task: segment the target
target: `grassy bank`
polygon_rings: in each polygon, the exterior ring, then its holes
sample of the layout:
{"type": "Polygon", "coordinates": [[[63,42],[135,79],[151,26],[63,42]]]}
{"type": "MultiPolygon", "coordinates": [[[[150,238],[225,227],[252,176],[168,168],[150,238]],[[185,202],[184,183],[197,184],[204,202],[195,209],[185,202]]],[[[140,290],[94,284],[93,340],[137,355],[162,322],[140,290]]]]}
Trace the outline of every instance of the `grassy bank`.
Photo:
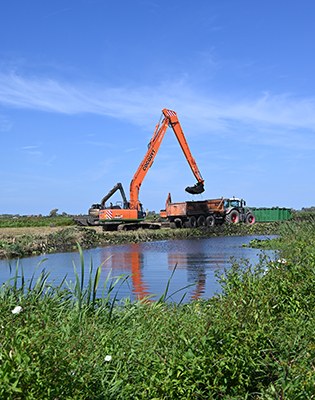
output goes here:
{"type": "Polygon", "coordinates": [[[57,216],[53,217],[49,216],[26,216],[6,217],[0,216],[0,228],[10,228],[33,227],[45,227],[54,226],[52,227],[59,226],[70,226],[75,224],[73,219],[69,216],[57,216]]]}
{"type": "Polygon", "coordinates": [[[314,399],[315,370],[315,225],[302,223],[283,227],[279,243],[283,251],[281,262],[263,262],[254,268],[247,265],[235,265],[220,278],[224,290],[221,295],[206,301],[197,301],[183,305],[168,305],[161,301],[112,304],[107,296],[97,301],[93,294],[98,283],[100,268],[90,274],[90,282],[84,291],[79,274],[75,287],[66,290],[50,287],[45,274],[31,285],[20,279],[21,290],[15,280],[0,289],[0,319],[1,338],[0,359],[0,398],[23,399],[236,399],[314,399]]]}
{"type": "Polygon", "coordinates": [[[88,228],[75,226],[63,227],[54,227],[4,228],[0,229],[0,258],[12,258],[21,257],[59,252],[75,251],[77,247],[78,242],[83,249],[93,248],[113,244],[135,243],[140,242],[173,239],[182,239],[196,237],[203,237],[237,235],[272,234],[277,234],[282,223],[270,223],[266,224],[257,224],[250,226],[244,224],[234,225],[224,225],[208,229],[172,229],[146,230],[114,232],[103,232],[101,228],[88,228]]]}

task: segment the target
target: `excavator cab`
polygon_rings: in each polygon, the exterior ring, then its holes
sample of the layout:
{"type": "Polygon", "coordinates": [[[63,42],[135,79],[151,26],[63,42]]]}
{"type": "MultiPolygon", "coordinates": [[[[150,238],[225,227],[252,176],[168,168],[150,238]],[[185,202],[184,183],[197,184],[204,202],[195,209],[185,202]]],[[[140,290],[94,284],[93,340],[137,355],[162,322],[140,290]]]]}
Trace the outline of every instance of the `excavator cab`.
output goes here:
{"type": "Polygon", "coordinates": [[[194,186],[190,186],[186,187],[185,191],[191,194],[199,194],[203,193],[205,189],[204,188],[204,184],[201,182],[197,182],[194,186]]]}

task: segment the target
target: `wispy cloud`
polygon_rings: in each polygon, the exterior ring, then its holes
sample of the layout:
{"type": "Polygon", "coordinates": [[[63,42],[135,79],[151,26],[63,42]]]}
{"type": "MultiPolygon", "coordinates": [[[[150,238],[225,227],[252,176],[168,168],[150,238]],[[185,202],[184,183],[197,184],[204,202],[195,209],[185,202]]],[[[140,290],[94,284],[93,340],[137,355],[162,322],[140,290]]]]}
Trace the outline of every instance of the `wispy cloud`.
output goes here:
{"type": "Polygon", "coordinates": [[[20,149],[21,151],[29,156],[36,157],[40,157],[44,154],[43,153],[40,147],[41,146],[36,145],[25,145],[27,146],[22,146],[20,149]]]}
{"type": "Polygon", "coordinates": [[[21,147],[22,150],[30,151],[34,151],[36,148],[36,150],[40,147],[36,145],[28,145],[26,146],[21,147]]]}
{"type": "MultiPolygon", "coordinates": [[[[194,126],[194,131],[203,132],[233,133],[233,129],[241,125],[245,136],[250,140],[250,132],[261,133],[266,135],[259,140],[273,140],[279,142],[285,134],[291,137],[293,142],[298,142],[299,131],[305,131],[314,136],[315,131],[315,98],[299,98],[289,94],[274,95],[270,93],[257,94],[256,98],[237,98],[236,94],[229,98],[201,95],[193,90],[185,80],[164,83],[153,87],[146,86],[140,87],[110,87],[100,84],[71,84],[51,79],[23,77],[14,73],[5,74],[0,72],[0,104],[9,107],[67,114],[90,113],[127,120],[133,123],[152,128],[152,118],[156,118],[157,111],[164,107],[174,108],[181,115],[185,117],[185,123],[194,126]]],[[[5,120],[0,118],[0,129],[6,125],[5,120]]]]}
{"type": "Polygon", "coordinates": [[[53,166],[55,161],[57,158],[57,156],[53,154],[45,154],[44,149],[43,151],[42,145],[25,145],[20,148],[20,152],[21,151],[27,156],[37,160],[35,161],[41,163],[41,165],[49,167],[53,166]]]}

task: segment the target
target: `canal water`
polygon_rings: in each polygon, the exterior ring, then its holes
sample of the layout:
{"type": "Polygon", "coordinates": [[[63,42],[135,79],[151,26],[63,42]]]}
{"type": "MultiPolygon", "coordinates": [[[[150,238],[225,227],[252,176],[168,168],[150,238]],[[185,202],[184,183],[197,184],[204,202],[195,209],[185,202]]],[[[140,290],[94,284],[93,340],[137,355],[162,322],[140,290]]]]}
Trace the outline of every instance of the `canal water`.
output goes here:
{"type": "MultiPolygon", "coordinates": [[[[253,239],[263,239],[270,238],[270,236],[231,236],[221,237],[180,240],[170,240],[122,245],[115,245],[83,251],[85,270],[85,281],[87,282],[91,264],[94,272],[98,266],[102,265],[101,277],[97,294],[99,298],[104,292],[104,286],[110,276],[113,281],[117,276],[122,276],[112,293],[117,295],[117,299],[129,298],[133,299],[149,296],[156,300],[164,293],[169,281],[169,301],[179,302],[185,293],[184,302],[200,298],[207,299],[220,292],[221,288],[216,277],[216,271],[223,273],[224,269],[231,267],[232,260],[247,260],[253,265],[257,264],[262,254],[273,260],[277,255],[272,251],[265,251],[244,247],[253,239]],[[171,280],[169,280],[175,267],[176,268],[171,280]]],[[[8,261],[0,259],[0,283],[6,282],[15,274],[16,266],[22,271],[26,280],[30,280],[33,274],[36,279],[43,269],[49,273],[49,282],[57,285],[66,277],[67,284],[72,285],[75,281],[74,265],[80,274],[81,268],[80,256],[78,252],[71,253],[59,253],[8,261]]]]}

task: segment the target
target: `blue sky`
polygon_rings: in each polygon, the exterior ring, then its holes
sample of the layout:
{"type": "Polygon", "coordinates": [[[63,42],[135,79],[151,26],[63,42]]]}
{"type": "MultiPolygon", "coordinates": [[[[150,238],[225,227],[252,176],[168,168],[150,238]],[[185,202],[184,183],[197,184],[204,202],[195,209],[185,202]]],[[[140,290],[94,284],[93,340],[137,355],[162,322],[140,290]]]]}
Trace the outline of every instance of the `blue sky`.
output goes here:
{"type": "Polygon", "coordinates": [[[310,0],[266,0],[262,1],[244,0],[132,0],[111,1],[101,0],[14,0],[0,2],[0,176],[1,182],[0,213],[47,214],[55,208],[68,213],[86,213],[91,204],[97,202],[118,182],[122,182],[129,197],[129,183],[144,155],[163,108],[170,108],[177,112],[191,150],[205,181],[206,192],[194,197],[184,191],[185,186],[194,184],[195,180],[171,130],[167,132],[158,154],[141,187],[140,197],[145,209],[158,211],[163,208],[168,192],[172,193],[173,201],[238,196],[246,199],[248,205],[258,207],[291,207],[297,209],[315,205],[314,162],[315,138],[315,24],[315,3],[310,0]]]}

